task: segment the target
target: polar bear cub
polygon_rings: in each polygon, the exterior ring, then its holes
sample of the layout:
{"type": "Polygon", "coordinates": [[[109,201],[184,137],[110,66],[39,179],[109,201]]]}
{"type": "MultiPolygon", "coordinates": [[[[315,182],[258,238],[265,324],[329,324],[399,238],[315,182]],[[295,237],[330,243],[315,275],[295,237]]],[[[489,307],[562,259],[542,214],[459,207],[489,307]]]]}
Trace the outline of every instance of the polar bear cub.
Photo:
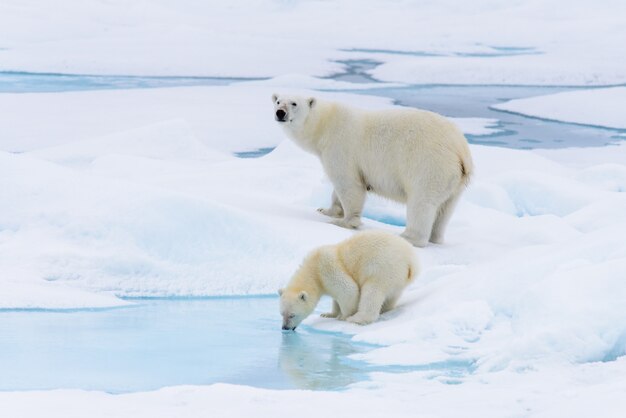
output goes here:
{"type": "Polygon", "coordinates": [[[362,110],[338,103],[309,98],[273,94],[274,116],[288,137],[305,150],[317,156],[334,187],[331,206],[318,211],[335,219],[333,223],[346,228],[358,228],[367,192],[371,192],[407,205],[407,226],[402,236],[416,246],[425,246],[428,242],[441,243],[447,225],[455,206],[468,182],[473,170],[473,164],[467,141],[455,124],[439,114],[417,109],[362,110]]]}
{"type": "Polygon", "coordinates": [[[279,290],[280,298],[280,312],[283,318],[282,330],[294,330],[305,318],[311,314],[322,296],[326,294],[333,298],[332,312],[323,314],[322,317],[335,318],[359,324],[367,324],[377,320],[380,314],[393,309],[404,288],[416,277],[419,271],[419,265],[412,246],[400,237],[381,231],[369,231],[360,233],[335,245],[322,246],[309,253],[286,287],[279,290]]]}

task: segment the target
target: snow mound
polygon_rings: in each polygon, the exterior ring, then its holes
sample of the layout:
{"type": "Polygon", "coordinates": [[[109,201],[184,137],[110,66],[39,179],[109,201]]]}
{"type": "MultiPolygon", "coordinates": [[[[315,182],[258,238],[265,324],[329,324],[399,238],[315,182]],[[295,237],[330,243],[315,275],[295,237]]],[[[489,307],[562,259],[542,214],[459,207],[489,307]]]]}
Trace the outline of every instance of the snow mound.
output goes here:
{"type": "Polygon", "coordinates": [[[116,133],[97,138],[35,150],[30,154],[34,156],[65,165],[86,165],[101,157],[109,155],[121,155],[142,157],[165,160],[188,160],[217,161],[225,159],[230,156],[209,149],[199,142],[193,133],[191,127],[183,120],[173,120],[116,133]]]}
{"type": "MultiPolygon", "coordinates": [[[[273,232],[261,219],[215,202],[210,196],[195,196],[94,176],[85,171],[81,173],[22,155],[0,153],[0,199],[11,204],[0,207],[0,241],[2,265],[10,271],[30,266],[31,274],[11,276],[13,283],[22,280],[27,284],[58,281],[84,289],[112,292],[122,296],[139,295],[143,296],[244,294],[273,292],[293,268],[292,251],[287,240],[273,232]]],[[[41,307],[57,306],[55,293],[46,301],[42,298],[41,307]]],[[[12,306],[19,306],[20,300],[12,300],[12,306]]],[[[33,306],[31,301],[23,301],[24,306],[33,306]]]]}

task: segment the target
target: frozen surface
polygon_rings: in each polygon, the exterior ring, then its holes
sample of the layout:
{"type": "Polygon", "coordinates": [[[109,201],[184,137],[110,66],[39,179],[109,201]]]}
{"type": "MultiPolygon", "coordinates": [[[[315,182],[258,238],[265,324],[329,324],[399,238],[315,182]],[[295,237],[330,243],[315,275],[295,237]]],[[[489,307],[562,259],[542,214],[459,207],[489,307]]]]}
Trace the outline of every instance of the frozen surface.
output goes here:
{"type": "MultiPolygon", "coordinates": [[[[446,244],[418,250],[424,271],[403,297],[399,307],[371,326],[361,327],[313,316],[304,325],[310,330],[347,333],[354,341],[381,345],[346,357],[378,368],[367,372],[370,380],[352,383],[342,395],[293,391],[274,392],[236,386],[185,387],[118,396],[76,391],[0,393],[0,402],[19,416],[33,416],[50,402],[70,403],[76,414],[129,411],[146,401],[165,414],[185,399],[183,413],[191,416],[209,405],[222,416],[269,411],[297,405],[305,398],[314,405],[305,415],[344,410],[357,404],[371,415],[382,407],[398,416],[414,416],[416,396],[425,415],[454,416],[462,405],[492,417],[513,414],[554,415],[554,408],[567,408],[582,417],[589,409],[573,407],[574,402],[602,400],[609,408],[608,417],[623,404],[625,336],[626,219],[626,146],[544,151],[523,151],[473,145],[476,174],[451,223],[446,244]],[[441,367],[465,373],[441,373],[441,367]]],[[[310,248],[348,237],[352,232],[332,226],[314,209],[327,204],[332,189],[316,159],[294,146],[259,109],[269,108],[269,86],[229,86],[154,90],[108,91],[41,95],[4,95],[0,100],[18,121],[34,114],[42,123],[26,126],[29,152],[0,152],[0,201],[11,203],[0,206],[1,307],[8,308],[64,308],[118,306],[129,302],[116,296],[194,296],[272,294],[284,283],[310,248]],[[279,144],[262,158],[241,159],[229,152],[279,144]],[[243,109],[258,119],[245,126],[225,119],[243,109]],[[89,124],[97,111],[112,115],[109,124],[89,124]],[[59,105],[69,114],[77,112],[73,132],[59,105]],[[212,123],[202,123],[202,115],[214,118],[212,123]],[[185,106],[184,99],[201,107],[185,106]]],[[[365,208],[365,227],[400,233],[404,222],[404,207],[372,197],[365,208]]],[[[388,99],[341,93],[327,95],[367,107],[389,106],[388,99]]],[[[7,118],[8,131],[18,136],[20,129],[7,118]]],[[[13,137],[2,137],[6,149],[13,137]]]]}
{"type": "Polygon", "coordinates": [[[583,90],[566,92],[543,96],[514,100],[492,106],[496,109],[519,113],[524,115],[573,123],[605,127],[616,129],[626,130],[626,87],[614,87],[608,88],[583,90]]]}
{"type": "MultiPolygon", "coordinates": [[[[445,245],[416,250],[423,264],[423,273],[402,299],[399,307],[371,326],[361,327],[313,316],[304,323],[309,330],[343,332],[357,342],[381,345],[348,358],[381,368],[340,394],[287,391],[278,392],[233,386],[167,388],[156,392],[112,396],[99,392],[64,391],[0,393],[0,403],[16,416],[38,416],[43,407],[62,415],[48,405],[60,402],[79,417],[89,410],[123,416],[146,402],[166,416],[174,407],[191,417],[211,406],[218,416],[264,414],[308,402],[304,417],[363,408],[365,416],[378,414],[381,408],[398,416],[415,416],[416,401],[424,415],[456,416],[460,407],[473,408],[484,416],[523,415],[554,416],[556,410],[568,407],[569,416],[587,416],[583,401],[603,403],[607,417],[623,408],[625,336],[626,218],[626,146],[540,151],[523,151],[473,145],[477,173],[453,217],[445,245]],[[468,373],[442,374],[440,368],[465,368],[468,373]]],[[[0,288],[0,306],[7,308],[61,308],[117,306],[129,302],[116,296],[194,296],[272,294],[285,283],[308,249],[351,236],[351,232],[331,225],[315,209],[328,203],[331,188],[316,159],[294,146],[260,109],[269,108],[270,87],[240,86],[2,96],[0,101],[12,117],[3,119],[9,133],[1,139],[6,150],[16,134],[28,142],[28,153],[0,152],[0,288]],[[279,146],[262,158],[238,159],[229,152],[275,145],[279,146]],[[244,124],[234,116],[241,111],[252,116],[244,124]],[[17,121],[32,118],[41,122],[18,127],[17,121]],[[99,110],[106,120],[101,121],[92,114],[99,110]]],[[[404,207],[372,198],[366,208],[364,229],[378,228],[398,234],[404,221],[404,207]]],[[[388,99],[341,93],[324,93],[348,102],[371,107],[389,106],[388,99]]]]}
{"type": "Polygon", "coordinates": [[[101,0],[44,2],[36,0],[4,0],[0,6],[0,70],[86,74],[181,76],[266,77],[294,74],[325,77],[342,71],[345,60],[367,60],[383,63],[369,74],[380,80],[412,83],[485,84],[597,85],[624,83],[626,60],[623,50],[626,28],[623,21],[626,4],[621,0],[584,1],[532,0],[509,2],[482,0],[469,3],[457,0],[433,1],[392,1],[382,4],[374,0],[325,1],[239,0],[218,3],[214,2],[146,0],[131,5],[121,0],[101,0]]]}
{"type": "MultiPolygon", "coordinates": [[[[285,411],[303,417],[337,416],[458,417],[460,410],[479,417],[621,417],[626,407],[626,243],[626,147],[623,142],[624,87],[574,92],[568,87],[625,84],[626,3],[622,1],[420,1],[291,1],[268,0],[213,2],[148,0],[130,3],[119,0],[56,1],[6,0],[0,6],[0,90],[18,92],[24,77],[35,77],[35,91],[57,90],[48,83],[66,82],[70,89],[216,84],[212,86],[38,94],[0,94],[0,315],[25,321],[21,327],[3,328],[31,341],[2,358],[11,369],[30,346],[37,352],[37,337],[64,335],[60,330],[74,321],[65,348],[44,350],[70,359],[78,337],[99,328],[85,323],[110,314],[99,329],[130,330],[118,344],[102,339],[112,349],[138,341],[133,325],[148,333],[189,329],[184,346],[219,344],[204,327],[233,317],[257,337],[250,347],[229,342],[243,353],[237,358],[215,355],[228,370],[243,364],[247,376],[204,378],[187,365],[192,380],[179,380],[173,363],[128,350],[124,370],[130,373],[139,361],[161,361],[157,368],[165,374],[144,385],[125,378],[124,387],[98,385],[112,380],[99,375],[92,386],[49,381],[39,388],[82,387],[95,390],[14,391],[28,388],[12,381],[0,395],[3,417],[65,417],[278,416],[285,411]],[[287,346],[293,356],[277,366],[297,371],[272,387],[289,387],[296,380],[314,385],[329,376],[315,371],[347,364],[366,364],[367,379],[353,378],[352,370],[318,387],[349,386],[342,392],[267,389],[210,382],[248,383],[262,387],[275,364],[271,356],[253,361],[254,353],[283,354],[282,334],[268,332],[279,320],[252,307],[213,306],[204,311],[187,304],[193,319],[159,308],[133,322],[115,316],[138,303],[122,297],[247,295],[274,294],[312,247],[346,238],[352,233],[329,224],[315,209],[328,203],[331,187],[318,162],[286,140],[271,118],[270,94],[286,90],[321,95],[365,107],[385,107],[395,103],[423,107],[452,116],[473,141],[502,146],[507,135],[518,144],[617,145],[601,148],[520,151],[472,145],[477,171],[454,216],[444,245],[417,250],[424,270],[397,308],[365,328],[311,316],[287,346]],[[336,332],[352,340],[348,346],[377,344],[365,351],[332,351],[336,332]],[[181,383],[197,384],[115,395],[103,391],[140,390],[181,383]],[[40,320],[50,330],[29,332],[26,322],[40,320]],[[533,119],[488,108],[508,100],[501,109],[537,117],[533,119]],[[614,128],[610,130],[550,122],[546,119],[614,128]],[[5,71],[48,73],[27,76],[5,71]],[[20,312],[53,308],[59,312],[20,312]],[[100,308],[71,313],[71,308],[100,308]]],[[[364,211],[366,229],[403,230],[404,207],[372,197],[364,211]]],[[[197,352],[178,357],[165,349],[166,357],[203,364],[209,353],[197,352]]],[[[13,380],[32,364],[55,365],[36,357],[11,370],[13,380]]],[[[74,357],[101,372],[120,366],[74,357]]],[[[41,372],[41,378],[72,379],[58,371],[41,372]]],[[[231,328],[210,331],[228,336],[231,328]]]]}

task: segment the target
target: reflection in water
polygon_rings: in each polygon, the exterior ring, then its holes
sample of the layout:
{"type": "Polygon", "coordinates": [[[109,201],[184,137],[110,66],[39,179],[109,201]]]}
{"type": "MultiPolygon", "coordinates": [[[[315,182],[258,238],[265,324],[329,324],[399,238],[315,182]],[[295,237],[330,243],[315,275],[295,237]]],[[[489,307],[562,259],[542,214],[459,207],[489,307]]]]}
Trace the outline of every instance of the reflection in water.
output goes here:
{"type": "Polygon", "coordinates": [[[364,345],[360,351],[355,345],[345,338],[331,338],[328,342],[331,344],[325,347],[318,343],[314,343],[310,340],[319,340],[320,335],[314,334],[308,334],[302,335],[296,332],[285,332],[283,336],[278,358],[280,369],[296,388],[316,390],[323,389],[338,389],[366,378],[363,368],[357,362],[349,360],[348,356],[366,350],[364,345]]]}

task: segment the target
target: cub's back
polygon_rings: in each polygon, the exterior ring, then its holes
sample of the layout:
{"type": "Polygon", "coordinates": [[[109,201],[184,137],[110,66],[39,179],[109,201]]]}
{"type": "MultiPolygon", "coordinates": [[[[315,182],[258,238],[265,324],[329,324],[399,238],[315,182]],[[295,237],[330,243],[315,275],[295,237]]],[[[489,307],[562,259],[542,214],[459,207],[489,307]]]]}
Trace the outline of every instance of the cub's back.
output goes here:
{"type": "Polygon", "coordinates": [[[350,275],[359,283],[373,277],[382,277],[393,279],[409,280],[417,274],[418,265],[416,256],[413,248],[407,241],[400,237],[383,231],[367,231],[358,233],[337,245],[338,257],[350,275]]]}

